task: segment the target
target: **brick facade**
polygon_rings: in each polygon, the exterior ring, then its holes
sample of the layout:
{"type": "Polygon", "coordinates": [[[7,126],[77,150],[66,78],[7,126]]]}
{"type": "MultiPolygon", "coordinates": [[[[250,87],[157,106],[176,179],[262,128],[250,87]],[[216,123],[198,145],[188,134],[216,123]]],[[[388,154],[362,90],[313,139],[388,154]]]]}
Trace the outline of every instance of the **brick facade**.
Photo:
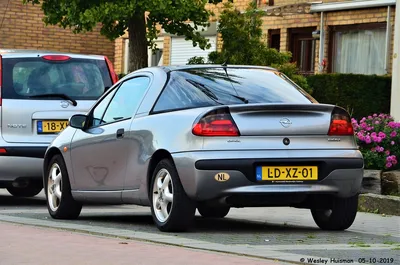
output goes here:
{"type": "MultiPolygon", "coordinates": [[[[329,58],[329,50],[330,32],[331,34],[330,28],[331,26],[344,25],[360,24],[377,23],[386,22],[387,18],[387,8],[374,8],[372,9],[343,11],[332,13],[327,13],[325,19],[325,25],[324,29],[327,33],[325,37],[325,52],[324,54],[325,58],[329,58]]],[[[391,33],[390,49],[389,58],[392,58],[394,38],[394,28],[395,12],[395,8],[391,7],[392,12],[390,18],[391,30],[390,35],[391,33]]],[[[389,73],[391,73],[392,61],[390,61],[389,73]]],[[[318,24],[318,30],[320,27],[318,24]]]]}
{"type": "MultiPolygon", "coordinates": [[[[329,66],[330,62],[330,51],[331,47],[329,42],[331,38],[331,27],[341,25],[367,24],[374,23],[385,23],[387,19],[387,7],[377,8],[351,10],[345,11],[325,12],[324,15],[325,46],[324,52],[324,56],[329,66]]],[[[280,29],[281,33],[280,51],[287,51],[289,46],[288,29],[293,28],[315,27],[317,31],[320,30],[320,21],[321,17],[320,13],[315,13],[313,14],[302,14],[286,15],[282,17],[272,16],[270,17],[266,16],[263,20],[263,29],[265,33],[272,29],[280,29]]],[[[390,19],[391,27],[391,45],[389,58],[392,58],[394,35],[394,28],[395,8],[391,6],[391,15],[390,19]]],[[[316,2],[312,0],[274,0],[274,6],[310,2],[316,2]]],[[[315,55],[315,72],[317,72],[319,67],[319,40],[316,40],[315,55]]],[[[323,3],[334,2],[344,2],[344,0],[324,0],[323,3]]],[[[260,8],[268,6],[265,3],[266,0],[260,0],[260,8]]],[[[389,73],[391,72],[392,62],[390,61],[389,73]]]]}
{"type": "Polygon", "coordinates": [[[43,16],[43,12],[38,5],[32,6],[31,4],[23,5],[21,0],[10,0],[8,5],[6,0],[0,0],[0,49],[23,49],[46,50],[52,50],[64,52],[68,52],[88,54],[95,54],[106,55],[112,61],[114,61],[114,55],[115,43],[100,35],[100,28],[97,28],[92,32],[77,34],[73,34],[70,29],[63,29],[57,26],[45,26],[42,20],[43,16]]]}
{"type": "MultiPolygon", "coordinates": [[[[355,10],[328,12],[324,12],[324,29],[325,33],[324,52],[324,57],[328,66],[325,71],[329,71],[330,61],[332,46],[330,43],[332,32],[332,27],[340,25],[351,25],[358,24],[367,25],[375,23],[386,23],[388,7],[381,8],[359,9],[355,10]]],[[[268,36],[269,30],[279,30],[280,36],[280,51],[289,51],[291,42],[290,37],[290,32],[297,29],[306,28],[312,28],[316,30],[320,30],[321,17],[321,13],[309,13],[305,14],[289,14],[282,16],[263,16],[263,31],[268,36]]],[[[309,2],[315,2],[315,0],[274,0],[272,7],[309,2]]],[[[164,56],[163,61],[164,65],[168,65],[170,60],[170,37],[164,37],[164,56]]],[[[392,58],[394,31],[394,27],[395,7],[391,7],[391,15],[390,19],[391,27],[391,42],[389,58],[392,58]]],[[[318,72],[319,66],[319,39],[315,39],[314,67],[314,72],[318,72]]],[[[223,4],[216,5],[208,5],[208,8],[214,12],[215,16],[211,17],[210,21],[217,21],[220,13],[223,7],[223,4]]],[[[244,11],[252,0],[234,0],[235,7],[244,11]]],[[[257,0],[258,8],[264,8],[269,7],[268,0],[257,0]]],[[[116,56],[117,61],[116,64],[121,66],[118,70],[122,70],[122,63],[123,59],[116,56]]],[[[334,2],[343,2],[346,0],[323,0],[323,3],[334,2]]],[[[219,35],[217,49],[221,49],[222,44],[222,40],[219,35]]],[[[390,59],[388,73],[391,72],[392,63],[390,59]]],[[[115,45],[119,46],[121,45],[118,41],[115,45]]],[[[115,51],[122,49],[120,46],[115,51]]],[[[267,37],[265,41],[269,41],[267,37]]]]}
{"type": "Polygon", "coordinates": [[[115,55],[114,64],[114,68],[116,72],[118,74],[123,72],[124,66],[124,57],[126,52],[125,49],[125,41],[128,37],[128,33],[124,33],[126,34],[115,40],[115,46],[114,57],[115,55]]]}
{"type": "Polygon", "coordinates": [[[164,52],[163,63],[164,65],[168,65],[170,61],[170,55],[171,41],[171,37],[165,37],[164,40],[164,52]]]}

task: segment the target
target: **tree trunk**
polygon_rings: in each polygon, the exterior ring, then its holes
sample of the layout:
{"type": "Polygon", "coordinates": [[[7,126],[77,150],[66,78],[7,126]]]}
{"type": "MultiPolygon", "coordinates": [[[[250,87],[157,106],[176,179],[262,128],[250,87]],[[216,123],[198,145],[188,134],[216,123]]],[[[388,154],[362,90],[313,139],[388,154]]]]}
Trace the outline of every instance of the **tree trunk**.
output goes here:
{"type": "Polygon", "coordinates": [[[148,66],[148,48],[147,44],[146,29],[145,18],[144,14],[137,14],[129,20],[128,24],[129,42],[129,54],[128,73],[148,66]]]}

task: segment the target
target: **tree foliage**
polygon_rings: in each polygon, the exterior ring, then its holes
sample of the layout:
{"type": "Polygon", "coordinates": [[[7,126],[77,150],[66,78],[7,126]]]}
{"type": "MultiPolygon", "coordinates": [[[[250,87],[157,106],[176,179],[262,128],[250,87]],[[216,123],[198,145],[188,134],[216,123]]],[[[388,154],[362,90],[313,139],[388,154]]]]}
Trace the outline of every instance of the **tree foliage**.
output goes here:
{"type": "Polygon", "coordinates": [[[46,25],[58,25],[64,28],[71,28],[74,33],[92,31],[95,26],[101,23],[101,34],[112,40],[124,35],[127,29],[130,34],[130,71],[135,70],[139,68],[147,66],[147,46],[156,49],[154,41],[159,33],[156,25],[160,25],[168,33],[186,36],[187,40],[193,41],[193,45],[204,49],[210,46],[207,39],[202,36],[197,30],[201,27],[209,25],[209,18],[212,13],[205,8],[207,3],[216,4],[223,0],[23,0],[24,3],[40,4],[44,14],[44,21],[46,25]],[[191,24],[186,22],[191,20],[191,24]]]}
{"type": "MultiPolygon", "coordinates": [[[[301,75],[297,74],[298,70],[295,64],[290,62],[292,56],[290,52],[280,52],[276,49],[270,48],[266,45],[265,38],[262,28],[262,19],[263,13],[258,10],[255,3],[252,2],[245,12],[241,12],[234,7],[232,3],[226,3],[219,19],[219,26],[218,31],[221,35],[223,42],[222,47],[220,51],[214,51],[209,54],[207,63],[218,64],[226,63],[236,65],[250,65],[271,66],[280,70],[300,86],[306,89],[308,88],[306,78],[301,75]]],[[[188,64],[202,63],[204,60],[198,57],[194,57],[189,60],[188,64]]]]}

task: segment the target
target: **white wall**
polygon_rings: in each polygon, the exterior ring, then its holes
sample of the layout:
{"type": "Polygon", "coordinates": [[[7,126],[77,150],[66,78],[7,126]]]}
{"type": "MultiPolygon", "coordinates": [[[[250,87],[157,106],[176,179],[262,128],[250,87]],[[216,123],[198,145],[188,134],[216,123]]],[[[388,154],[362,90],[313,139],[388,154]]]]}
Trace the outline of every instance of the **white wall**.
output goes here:
{"type": "Polygon", "coordinates": [[[392,80],[391,104],[391,110],[390,112],[391,114],[395,119],[395,120],[400,121],[400,0],[397,0],[396,3],[395,26],[395,32],[393,49],[393,57],[392,80]]]}
{"type": "Polygon", "coordinates": [[[188,60],[194,56],[203,57],[205,58],[205,61],[207,61],[208,55],[211,52],[216,50],[216,46],[217,36],[205,36],[209,41],[211,45],[210,49],[202,50],[198,45],[194,48],[193,43],[191,40],[186,41],[184,37],[172,37],[171,40],[170,61],[170,65],[183,65],[187,64],[188,60]]]}

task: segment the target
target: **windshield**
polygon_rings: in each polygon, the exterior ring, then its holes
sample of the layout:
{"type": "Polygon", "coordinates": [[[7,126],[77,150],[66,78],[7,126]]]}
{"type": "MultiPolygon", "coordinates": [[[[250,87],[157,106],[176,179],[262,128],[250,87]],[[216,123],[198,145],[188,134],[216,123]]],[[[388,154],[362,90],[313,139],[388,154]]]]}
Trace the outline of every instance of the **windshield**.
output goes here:
{"type": "Polygon", "coordinates": [[[221,105],[261,103],[278,103],[301,104],[312,103],[316,101],[284,75],[278,72],[266,69],[234,68],[226,68],[226,70],[222,68],[204,68],[174,71],[170,73],[169,81],[156,104],[153,111],[164,111],[221,105]]]}
{"type": "Polygon", "coordinates": [[[111,87],[112,83],[105,60],[77,59],[73,58],[67,61],[57,62],[59,61],[47,61],[41,58],[8,58],[3,60],[3,98],[14,99],[28,99],[36,95],[51,94],[64,94],[73,99],[90,100],[95,100],[102,95],[106,87],[111,87]]]}

